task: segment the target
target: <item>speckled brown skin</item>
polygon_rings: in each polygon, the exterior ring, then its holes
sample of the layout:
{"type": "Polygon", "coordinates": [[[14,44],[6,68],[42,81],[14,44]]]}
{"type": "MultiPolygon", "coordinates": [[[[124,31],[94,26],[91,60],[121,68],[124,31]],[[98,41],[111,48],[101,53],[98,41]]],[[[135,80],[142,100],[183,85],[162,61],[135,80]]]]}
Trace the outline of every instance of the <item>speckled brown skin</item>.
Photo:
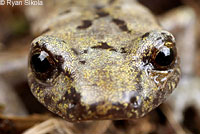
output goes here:
{"type": "Polygon", "coordinates": [[[51,111],[59,115],[65,119],[72,122],[76,121],[110,119],[114,120],[121,119],[125,119],[138,118],[143,116],[162,103],[175,88],[179,80],[180,74],[179,61],[176,55],[174,62],[169,66],[161,69],[153,64],[151,60],[154,51],[164,46],[169,46],[175,49],[175,38],[168,32],[162,30],[148,10],[137,3],[130,0],[103,0],[98,3],[97,0],[78,0],[71,2],[67,2],[51,14],[53,17],[41,27],[44,34],[34,40],[31,47],[30,56],[34,55],[35,51],[46,51],[54,60],[56,66],[51,76],[46,78],[45,80],[41,80],[36,74],[29,63],[29,72],[28,77],[31,90],[35,97],[45,106],[51,111]]]}

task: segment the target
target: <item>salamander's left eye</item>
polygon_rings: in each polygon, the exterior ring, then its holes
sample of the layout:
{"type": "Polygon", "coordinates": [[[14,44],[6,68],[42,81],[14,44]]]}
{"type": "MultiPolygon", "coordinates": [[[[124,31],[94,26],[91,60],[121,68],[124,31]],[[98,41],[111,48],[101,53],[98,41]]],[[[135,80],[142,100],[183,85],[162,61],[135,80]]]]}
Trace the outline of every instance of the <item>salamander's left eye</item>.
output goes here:
{"type": "Polygon", "coordinates": [[[33,73],[35,74],[36,78],[44,82],[45,81],[49,79],[53,76],[56,71],[56,63],[53,57],[48,54],[49,53],[45,51],[40,49],[36,49],[35,52],[34,50],[30,56],[30,66],[32,70],[33,73]]]}
{"type": "Polygon", "coordinates": [[[162,69],[160,70],[164,69],[169,68],[167,67],[172,66],[175,61],[177,55],[176,48],[173,44],[169,45],[165,45],[158,49],[155,48],[153,53],[152,58],[153,64],[156,69],[162,69]]]}

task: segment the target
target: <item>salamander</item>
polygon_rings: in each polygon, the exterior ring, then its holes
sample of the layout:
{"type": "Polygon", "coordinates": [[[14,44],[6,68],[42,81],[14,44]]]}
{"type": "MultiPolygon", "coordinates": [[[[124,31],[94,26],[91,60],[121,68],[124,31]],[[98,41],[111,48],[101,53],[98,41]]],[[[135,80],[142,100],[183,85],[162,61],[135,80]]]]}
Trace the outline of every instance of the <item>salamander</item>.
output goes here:
{"type": "Polygon", "coordinates": [[[90,120],[102,120],[106,119],[113,120],[138,118],[142,117],[158,106],[163,103],[176,87],[181,73],[174,35],[162,29],[155,18],[148,9],[144,7],[137,2],[132,0],[104,0],[100,1],[96,0],[66,0],[58,4],[52,12],[47,15],[40,28],[42,34],[32,41],[29,57],[28,79],[31,90],[34,96],[47,108],[54,113],[71,122],[90,120]]]}

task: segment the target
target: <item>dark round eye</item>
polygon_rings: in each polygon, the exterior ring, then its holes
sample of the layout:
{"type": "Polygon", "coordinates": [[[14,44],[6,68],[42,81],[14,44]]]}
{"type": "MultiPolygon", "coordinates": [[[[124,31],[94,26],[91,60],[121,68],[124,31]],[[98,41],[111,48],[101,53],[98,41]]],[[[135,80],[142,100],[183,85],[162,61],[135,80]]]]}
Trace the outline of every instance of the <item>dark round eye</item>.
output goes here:
{"type": "Polygon", "coordinates": [[[154,65],[155,69],[160,70],[165,70],[170,68],[173,67],[174,64],[176,60],[177,55],[177,51],[175,45],[172,43],[165,43],[165,45],[159,48],[155,48],[151,50],[153,50],[151,57],[150,62],[154,65]]]}
{"type": "Polygon", "coordinates": [[[44,81],[45,80],[49,78],[51,78],[51,77],[55,71],[56,67],[54,59],[46,52],[44,51],[36,51],[35,53],[34,51],[30,58],[30,65],[37,78],[44,81]]]}
{"type": "Polygon", "coordinates": [[[155,60],[156,64],[157,64],[161,66],[168,66],[174,61],[175,55],[173,49],[165,47],[163,47],[157,54],[155,60]]]}
{"type": "Polygon", "coordinates": [[[47,58],[48,57],[43,56],[45,55],[38,54],[34,54],[36,55],[33,55],[31,59],[33,68],[34,68],[36,72],[44,73],[48,71],[48,69],[52,68],[51,64],[50,63],[47,58]]]}

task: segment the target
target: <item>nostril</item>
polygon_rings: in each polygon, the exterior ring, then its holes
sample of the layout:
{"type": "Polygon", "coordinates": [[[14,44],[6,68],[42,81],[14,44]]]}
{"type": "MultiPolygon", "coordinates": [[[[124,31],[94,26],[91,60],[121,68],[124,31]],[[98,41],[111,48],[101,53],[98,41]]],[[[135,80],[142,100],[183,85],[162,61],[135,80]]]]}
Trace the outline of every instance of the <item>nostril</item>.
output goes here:
{"type": "Polygon", "coordinates": [[[69,103],[69,109],[76,108],[77,104],[76,102],[71,102],[73,103],[69,103]]]}
{"type": "Polygon", "coordinates": [[[136,108],[140,107],[142,102],[140,97],[138,96],[134,96],[130,98],[130,102],[133,107],[136,108]]]}

